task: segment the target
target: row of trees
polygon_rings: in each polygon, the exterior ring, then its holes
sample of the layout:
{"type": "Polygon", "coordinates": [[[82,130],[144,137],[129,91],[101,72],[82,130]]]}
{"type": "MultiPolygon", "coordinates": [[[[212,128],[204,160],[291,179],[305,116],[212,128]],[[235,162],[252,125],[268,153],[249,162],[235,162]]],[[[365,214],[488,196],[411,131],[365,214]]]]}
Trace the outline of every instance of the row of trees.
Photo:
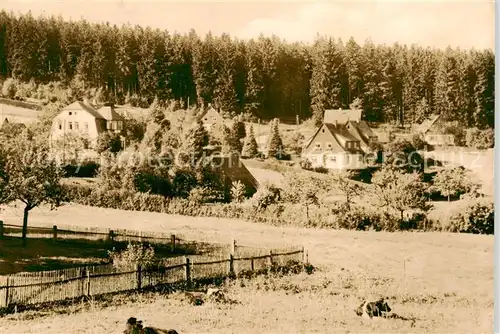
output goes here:
{"type": "Polygon", "coordinates": [[[396,44],[392,46],[376,45],[368,40],[362,46],[352,38],[346,42],[332,38],[318,37],[315,44],[287,43],[274,36],[241,41],[224,34],[219,37],[208,34],[202,38],[193,31],[185,35],[147,28],[126,26],[119,27],[106,24],[91,24],[85,21],[67,22],[55,17],[34,17],[30,14],[17,16],[1,11],[0,16],[0,77],[13,77],[25,82],[33,79],[37,83],[60,81],[74,92],[97,88],[121,100],[137,100],[149,105],[155,96],[162,100],[173,99],[189,105],[213,103],[224,110],[236,113],[245,111],[266,119],[275,117],[293,119],[299,114],[303,119],[314,114],[320,120],[324,109],[347,107],[353,103],[363,108],[368,121],[383,121],[418,122],[432,112],[440,113],[469,127],[493,127],[494,103],[494,53],[490,50],[462,50],[449,48],[442,50],[396,44]]]}

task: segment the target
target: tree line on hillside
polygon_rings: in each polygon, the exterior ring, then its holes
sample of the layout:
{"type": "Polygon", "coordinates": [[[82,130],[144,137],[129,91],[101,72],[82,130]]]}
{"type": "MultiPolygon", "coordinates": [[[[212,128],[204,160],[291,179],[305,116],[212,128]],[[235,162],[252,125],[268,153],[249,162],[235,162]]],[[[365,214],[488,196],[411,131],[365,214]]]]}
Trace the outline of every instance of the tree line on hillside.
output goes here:
{"type": "Polygon", "coordinates": [[[118,102],[130,102],[147,107],[155,99],[180,101],[183,106],[212,104],[233,115],[245,112],[264,119],[295,119],[297,114],[303,119],[314,115],[319,123],[325,109],[346,108],[353,104],[363,108],[366,120],[376,122],[391,122],[412,123],[419,122],[432,113],[443,114],[446,119],[459,122],[465,127],[487,128],[494,126],[494,54],[492,50],[433,49],[414,45],[377,45],[368,40],[362,45],[352,38],[345,42],[339,39],[319,36],[313,44],[288,43],[275,36],[258,38],[245,41],[232,38],[227,34],[214,37],[210,32],[201,38],[194,30],[184,35],[149,28],[90,23],[84,20],[68,22],[59,17],[33,17],[30,13],[18,16],[0,11],[0,76],[4,78],[12,77],[24,82],[32,81],[39,83],[59,82],[70,89],[75,98],[90,88],[99,90],[118,102]]]}

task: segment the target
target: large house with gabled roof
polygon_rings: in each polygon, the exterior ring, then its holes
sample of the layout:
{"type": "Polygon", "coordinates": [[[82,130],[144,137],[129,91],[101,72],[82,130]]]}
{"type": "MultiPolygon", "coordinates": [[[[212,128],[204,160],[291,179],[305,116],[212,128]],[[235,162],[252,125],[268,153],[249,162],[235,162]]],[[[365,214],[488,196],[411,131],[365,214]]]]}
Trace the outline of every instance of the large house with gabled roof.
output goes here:
{"type": "Polygon", "coordinates": [[[356,109],[340,110],[325,110],[323,123],[307,144],[303,150],[302,157],[310,161],[314,167],[324,167],[330,169],[363,169],[367,167],[364,158],[366,154],[371,152],[370,146],[378,140],[376,135],[365,121],[361,120],[362,111],[356,109]]]}
{"type": "Polygon", "coordinates": [[[120,132],[123,128],[123,123],[124,119],[116,111],[113,105],[106,105],[98,109],[92,106],[87,100],[82,101],[77,101],[63,108],[59,114],[54,117],[51,130],[51,143],[60,140],[66,135],[72,135],[86,138],[92,144],[96,142],[98,135],[106,131],[120,132]]]}

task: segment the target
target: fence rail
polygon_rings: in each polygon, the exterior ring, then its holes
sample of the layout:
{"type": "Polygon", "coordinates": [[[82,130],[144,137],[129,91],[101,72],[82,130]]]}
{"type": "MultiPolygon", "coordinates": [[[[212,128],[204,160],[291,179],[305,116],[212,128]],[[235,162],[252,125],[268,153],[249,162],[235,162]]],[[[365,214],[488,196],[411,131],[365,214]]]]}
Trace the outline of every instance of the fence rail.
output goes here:
{"type": "MultiPolygon", "coordinates": [[[[171,257],[161,259],[159,264],[154,267],[143,268],[139,265],[118,268],[112,264],[78,267],[58,270],[18,273],[0,277],[0,308],[8,307],[12,305],[26,305],[57,301],[74,298],[95,296],[103,294],[142,289],[164,284],[189,283],[194,280],[232,275],[237,275],[244,271],[257,271],[269,268],[274,265],[283,265],[292,260],[303,262],[306,255],[303,248],[292,247],[283,249],[265,249],[239,245],[234,240],[229,244],[225,244],[225,253],[195,255],[171,257]]],[[[85,229],[69,227],[63,228],[38,226],[29,228],[31,238],[34,231],[46,237],[55,238],[64,238],[70,234],[91,237],[110,238],[115,241],[120,238],[131,240],[153,240],[157,242],[169,242],[174,248],[180,240],[187,241],[170,234],[124,230],[85,229]]],[[[18,229],[23,227],[16,225],[3,224],[0,220],[0,237],[19,233],[18,229]]]]}

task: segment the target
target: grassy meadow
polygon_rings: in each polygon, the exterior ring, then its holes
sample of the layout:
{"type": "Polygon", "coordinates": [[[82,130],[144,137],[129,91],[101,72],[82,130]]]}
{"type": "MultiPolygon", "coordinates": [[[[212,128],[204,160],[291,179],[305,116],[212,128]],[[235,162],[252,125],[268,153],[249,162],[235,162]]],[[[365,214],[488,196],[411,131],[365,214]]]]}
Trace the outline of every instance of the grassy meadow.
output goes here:
{"type": "MultiPolygon", "coordinates": [[[[34,209],[30,217],[32,227],[39,223],[66,224],[91,227],[96,226],[179,233],[187,238],[227,242],[234,237],[241,244],[278,247],[292,244],[305,246],[309,260],[318,270],[311,276],[304,274],[280,278],[262,277],[249,281],[238,280],[224,286],[228,297],[237,301],[235,305],[206,304],[201,306],[190,306],[173,295],[154,294],[123,297],[118,296],[105,303],[80,304],[44,312],[26,312],[0,318],[1,332],[16,333],[122,333],[126,317],[135,316],[143,320],[145,324],[162,328],[174,328],[181,333],[321,333],[343,332],[412,333],[482,333],[491,332],[493,320],[493,236],[438,233],[416,233],[404,232],[392,233],[325,230],[290,227],[278,227],[226,219],[186,217],[144,212],[130,212],[73,205],[66,205],[54,212],[44,208],[34,209]],[[353,310],[365,298],[374,298],[386,296],[394,312],[404,317],[416,319],[414,325],[409,321],[390,319],[368,321],[356,316],[353,310]]],[[[2,213],[5,223],[19,223],[21,209],[8,207],[2,213]]]]}

